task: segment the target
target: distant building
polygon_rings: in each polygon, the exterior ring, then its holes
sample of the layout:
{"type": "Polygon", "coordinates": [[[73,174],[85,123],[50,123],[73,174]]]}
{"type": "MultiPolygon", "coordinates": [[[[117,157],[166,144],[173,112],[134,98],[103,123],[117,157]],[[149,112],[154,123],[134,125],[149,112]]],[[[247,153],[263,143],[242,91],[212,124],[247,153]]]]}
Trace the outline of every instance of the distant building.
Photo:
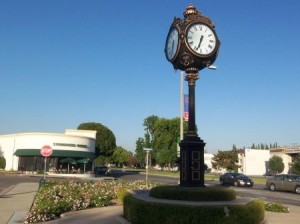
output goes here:
{"type": "Polygon", "coordinates": [[[207,166],[207,170],[211,172],[215,172],[217,171],[213,169],[212,164],[212,159],[214,156],[214,154],[208,153],[204,153],[204,164],[208,165],[207,166]]]}
{"type": "MultiPolygon", "coordinates": [[[[275,148],[269,150],[257,149],[244,149],[238,150],[238,165],[240,165],[238,172],[242,173],[246,175],[267,175],[271,173],[269,167],[269,159],[276,155],[282,158],[284,165],[284,169],[282,173],[286,174],[290,172],[292,165],[293,160],[296,156],[296,155],[300,154],[300,146],[287,146],[283,147],[275,148]]],[[[205,154],[205,163],[211,168],[211,162],[213,158],[212,154],[205,154]]],[[[228,171],[222,170],[217,171],[212,169],[212,172],[219,172],[224,173],[228,171]]]]}
{"type": "Polygon", "coordinates": [[[270,156],[270,152],[269,150],[249,149],[242,149],[244,150],[239,150],[239,160],[238,165],[240,165],[241,166],[238,171],[246,175],[264,175],[267,173],[268,169],[268,163],[270,156]]]}
{"type": "MultiPolygon", "coordinates": [[[[67,165],[59,161],[69,157],[74,159],[74,164],[77,160],[84,159],[91,161],[95,156],[95,147],[96,131],[86,130],[73,130],[67,129],[64,134],[50,133],[24,133],[4,135],[0,135],[0,149],[3,153],[6,160],[6,165],[5,170],[32,171],[43,170],[44,164],[44,158],[41,154],[40,151],[43,146],[48,145],[53,149],[53,153],[47,160],[47,170],[57,170],[61,168],[66,168],[67,165]]],[[[77,168],[82,165],[76,164],[77,168]]]]}

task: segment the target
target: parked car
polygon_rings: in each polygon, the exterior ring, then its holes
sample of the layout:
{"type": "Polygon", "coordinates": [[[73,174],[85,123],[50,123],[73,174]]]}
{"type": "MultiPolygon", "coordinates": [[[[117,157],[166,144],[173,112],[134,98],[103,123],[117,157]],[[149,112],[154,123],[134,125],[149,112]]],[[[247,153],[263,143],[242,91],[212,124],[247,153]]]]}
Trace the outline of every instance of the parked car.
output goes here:
{"type": "Polygon", "coordinates": [[[95,166],[94,169],[94,174],[97,175],[107,175],[109,172],[109,170],[107,166],[95,166]]]}
{"type": "Polygon", "coordinates": [[[242,187],[246,186],[248,187],[252,187],[254,184],[253,180],[251,179],[247,176],[243,174],[239,173],[226,173],[222,175],[221,175],[219,179],[220,183],[220,184],[225,185],[227,184],[232,185],[238,187],[238,186],[242,187]]]}
{"type": "Polygon", "coordinates": [[[300,175],[288,174],[279,174],[267,179],[266,183],[266,187],[272,191],[278,190],[296,192],[294,193],[300,194],[300,175]]]}

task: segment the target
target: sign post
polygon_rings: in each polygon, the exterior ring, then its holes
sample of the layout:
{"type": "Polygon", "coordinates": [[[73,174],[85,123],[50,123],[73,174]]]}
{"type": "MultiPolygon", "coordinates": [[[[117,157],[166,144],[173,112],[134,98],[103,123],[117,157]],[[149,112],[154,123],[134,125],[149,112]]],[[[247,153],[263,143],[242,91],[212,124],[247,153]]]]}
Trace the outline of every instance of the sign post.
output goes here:
{"type": "Polygon", "coordinates": [[[148,185],[147,181],[148,183],[148,177],[149,163],[149,154],[152,149],[150,148],[144,148],[142,149],[146,151],[146,184],[148,185]]]}
{"type": "Polygon", "coordinates": [[[52,149],[49,145],[46,145],[42,147],[40,152],[43,157],[44,155],[44,181],[45,179],[46,168],[47,160],[47,156],[48,158],[51,154],[52,155],[53,150],[52,149]]]}

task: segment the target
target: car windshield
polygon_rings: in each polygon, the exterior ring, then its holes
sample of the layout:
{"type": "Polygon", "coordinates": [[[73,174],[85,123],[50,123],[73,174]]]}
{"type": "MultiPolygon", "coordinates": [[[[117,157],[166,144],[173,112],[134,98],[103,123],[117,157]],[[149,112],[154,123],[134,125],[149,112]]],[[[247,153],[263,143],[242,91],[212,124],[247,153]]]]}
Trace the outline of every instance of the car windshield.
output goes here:
{"type": "Polygon", "coordinates": [[[299,182],[300,180],[300,176],[295,175],[291,175],[287,178],[290,180],[299,182]]]}

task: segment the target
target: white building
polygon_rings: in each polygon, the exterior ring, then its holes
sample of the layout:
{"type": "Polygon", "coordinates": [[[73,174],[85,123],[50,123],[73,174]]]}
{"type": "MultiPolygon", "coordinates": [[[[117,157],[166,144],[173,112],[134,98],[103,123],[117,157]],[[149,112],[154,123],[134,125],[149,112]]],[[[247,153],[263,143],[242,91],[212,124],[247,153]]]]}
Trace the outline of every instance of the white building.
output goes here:
{"type": "MultiPolygon", "coordinates": [[[[269,160],[275,155],[281,157],[283,161],[284,167],[283,173],[289,173],[292,165],[293,160],[300,152],[300,146],[285,146],[287,147],[282,147],[274,149],[267,150],[257,149],[246,149],[238,150],[238,159],[239,157],[238,165],[240,165],[238,172],[242,173],[246,175],[263,175],[270,174],[269,164],[269,160]]],[[[205,154],[205,164],[211,169],[211,162],[213,158],[213,154],[205,154]]],[[[217,171],[212,169],[212,172],[219,172],[224,173],[228,171],[222,170],[217,171]]]]}
{"type": "Polygon", "coordinates": [[[270,158],[270,152],[269,150],[251,149],[246,149],[242,150],[239,150],[239,165],[241,166],[238,171],[246,175],[264,175],[267,173],[268,169],[268,162],[270,158]]]}
{"type": "Polygon", "coordinates": [[[0,135],[0,149],[3,153],[4,157],[6,160],[6,165],[5,170],[33,171],[42,170],[43,168],[44,159],[40,152],[43,146],[48,145],[53,149],[53,153],[47,160],[47,169],[60,169],[58,168],[67,165],[60,162],[64,158],[70,157],[75,160],[86,159],[90,159],[91,162],[95,155],[95,147],[96,131],[84,130],[73,130],[67,129],[64,134],[48,133],[24,133],[4,135],[0,135]]]}
{"type": "Polygon", "coordinates": [[[212,159],[214,156],[214,154],[208,153],[204,153],[204,164],[208,165],[207,166],[207,169],[211,171],[211,172],[215,172],[215,171],[212,167],[212,159]]]}

